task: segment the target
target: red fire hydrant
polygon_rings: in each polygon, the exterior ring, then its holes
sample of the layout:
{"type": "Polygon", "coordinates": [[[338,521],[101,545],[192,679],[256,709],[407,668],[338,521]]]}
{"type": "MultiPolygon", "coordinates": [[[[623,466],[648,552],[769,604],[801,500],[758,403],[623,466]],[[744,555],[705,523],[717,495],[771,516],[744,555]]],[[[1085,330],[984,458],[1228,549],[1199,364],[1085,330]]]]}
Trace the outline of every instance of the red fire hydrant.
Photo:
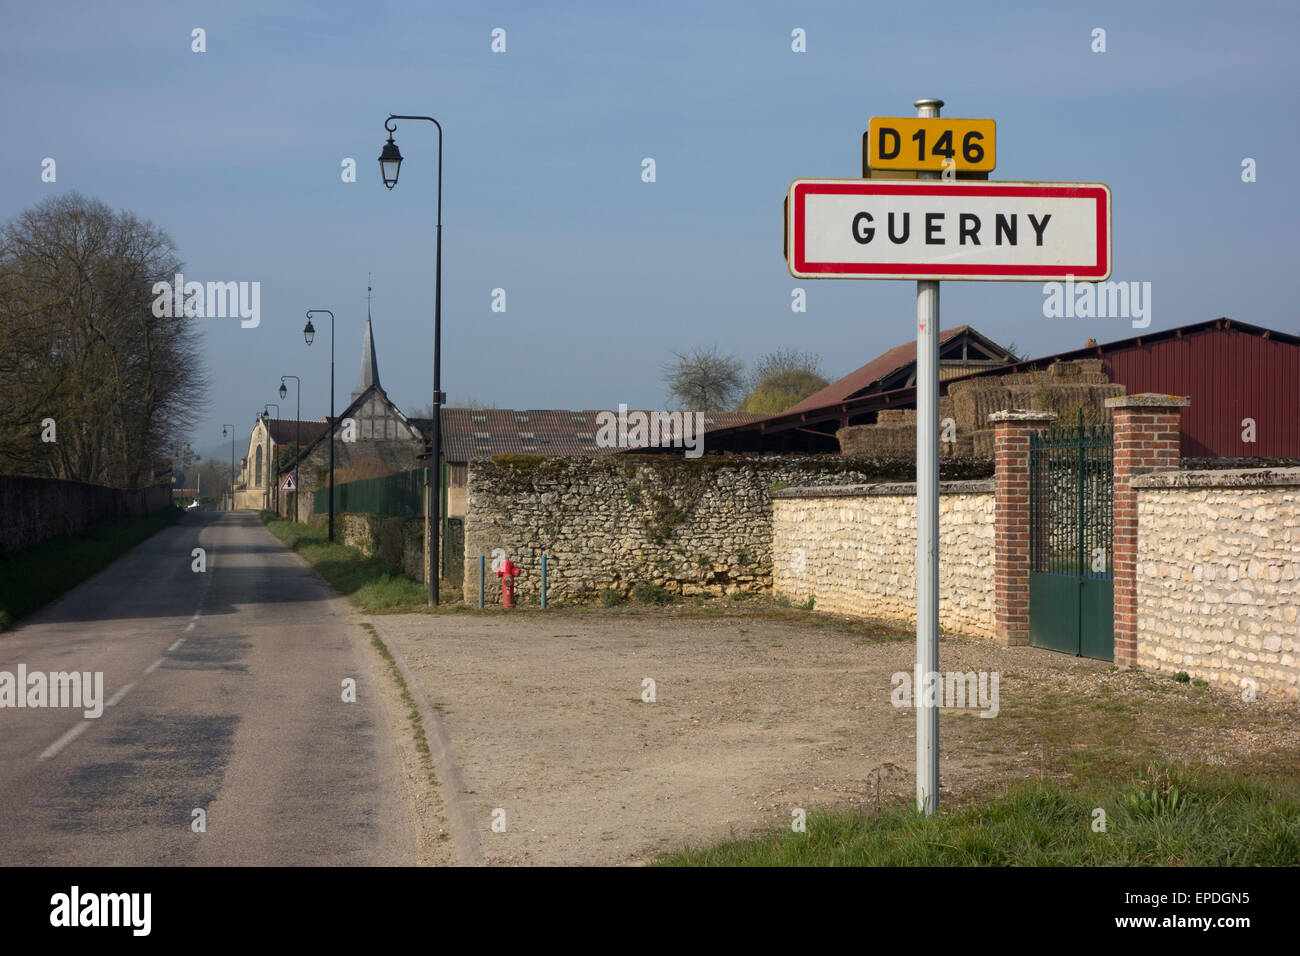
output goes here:
{"type": "Polygon", "coordinates": [[[507,559],[496,572],[501,580],[502,598],[502,607],[507,608],[514,608],[514,578],[520,574],[520,570],[511,561],[507,559]]]}

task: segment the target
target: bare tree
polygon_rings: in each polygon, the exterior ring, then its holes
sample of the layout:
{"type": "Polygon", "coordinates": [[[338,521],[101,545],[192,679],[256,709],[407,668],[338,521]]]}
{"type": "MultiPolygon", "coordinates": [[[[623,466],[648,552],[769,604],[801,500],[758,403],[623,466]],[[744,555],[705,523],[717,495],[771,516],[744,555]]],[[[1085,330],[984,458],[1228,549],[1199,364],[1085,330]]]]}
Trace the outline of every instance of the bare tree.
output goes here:
{"type": "Polygon", "coordinates": [[[687,410],[718,411],[732,408],[744,384],[743,363],[735,356],[719,354],[714,346],[707,349],[698,347],[686,353],[673,352],[674,359],[661,365],[663,380],[669,388],[670,400],[687,410]]]}
{"type": "Polygon", "coordinates": [[[0,471],[51,476],[121,487],[137,487],[152,481],[159,461],[168,460],[202,408],[205,385],[194,318],[154,316],[154,282],[170,279],[181,267],[172,240],[158,226],[74,193],[45,200],[0,228],[0,471]]]}
{"type": "Polygon", "coordinates": [[[789,348],[781,348],[762,357],[757,361],[749,378],[749,393],[739,406],[740,411],[769,415],[781,413],[829,384],[821,372],[820,358],[811,353],[789,348]]]}

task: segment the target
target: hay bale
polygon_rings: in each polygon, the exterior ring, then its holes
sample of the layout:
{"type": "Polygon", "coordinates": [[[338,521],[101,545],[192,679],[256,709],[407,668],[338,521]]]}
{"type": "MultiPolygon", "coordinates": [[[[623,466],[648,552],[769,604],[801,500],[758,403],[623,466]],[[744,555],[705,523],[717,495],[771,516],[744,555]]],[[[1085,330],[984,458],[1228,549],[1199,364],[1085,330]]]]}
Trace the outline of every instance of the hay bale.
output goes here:
{"type": "Polygon", "coordinates": [[[971,433],[964,434],[959,431],[953,442],[940,442],[940,457],[970,458],[974,455],[974,442],[971,433]]]}
{"type": "Polygon", "coordinates": [[[915,424],[916,418],[916,413],[914,409],[882,409],[877,414],[876,425],[894,425],[915,424]]]}
{"type": "Polygon", "coordinates": [[[842,454],[863,457],[906,457],[915,455],[915,426],[896,426],[865,425],[841,429],[837,432],[840,442],[842,454]]]}
{"type": "Polygon", "coordinates": [[[1015,384],[1007,388],[1008,394],[1009,408],[1042,411],[1051,411],[1052,409],[1044,407],[1046,403],[1043,399],[1045,389],[1039,384],[1015,384]]]}
{"type": "Polygon", "coordinates": [[[976,431],[971,435],[974,457],[985,458],[992,458],[994,454],[994,441],[995,429],[987,428],[976,431]]]}
{"type": "Polygon", "coordinates": [[[954,396],[954,417],[960,429],[975,431],[987,426],[988,416],[1011,407],[1009,390],[999,385],[987,385],[981,389],[964,391],[954,396]]]}

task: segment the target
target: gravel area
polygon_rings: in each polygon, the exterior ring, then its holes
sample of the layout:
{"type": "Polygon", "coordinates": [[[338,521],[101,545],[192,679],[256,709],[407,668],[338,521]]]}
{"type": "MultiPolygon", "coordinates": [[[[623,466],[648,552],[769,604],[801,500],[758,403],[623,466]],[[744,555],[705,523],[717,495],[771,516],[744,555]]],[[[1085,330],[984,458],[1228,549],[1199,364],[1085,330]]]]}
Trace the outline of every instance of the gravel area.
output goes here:
{"type": "MultiPolygon", "coordinates": [[[[915,711],[891,705],[891,676],[914,667],[912,640],[881,640],[850,624],[810,613],[804,623],[730,609],[718,615],[620,609],[499,614],[385,615],[382,622],[439,708],[455,749],[489,864],[634,864],[687,845],[706,845],[789,825],[794,807],[864,808],[914,797],[915,711]],[[492,831],[493,812],[505,810],[505,832],[492,831]],[[654,680],[655,702],[642,701],[646,678],[654,680]]],[[[1113,671],[1109,664],[1028,648],[999,648],[987,642],[944,638],[940,670],[1000,672],[999,717],[986,720],[973,711],[941,711],[941,787],[950,795],[995,781],[1035,773],[1064,719],[1086,720],[1090,701],[1118,701],[1117,710],[1152,726],[1152,734],[1133,737],[1135,745],[1160,749],[1160,734],[1168,732],[1168,753],[1186,756],[1263,754],[1284,747],[1300,752],[1292,705],[1244,704],[1218,690],[1177,685],[1167,678],[1113,671]],[[1192,748],[1185,734],[1142,716],[1162,698],[1212,717],[1192,748]]]]}

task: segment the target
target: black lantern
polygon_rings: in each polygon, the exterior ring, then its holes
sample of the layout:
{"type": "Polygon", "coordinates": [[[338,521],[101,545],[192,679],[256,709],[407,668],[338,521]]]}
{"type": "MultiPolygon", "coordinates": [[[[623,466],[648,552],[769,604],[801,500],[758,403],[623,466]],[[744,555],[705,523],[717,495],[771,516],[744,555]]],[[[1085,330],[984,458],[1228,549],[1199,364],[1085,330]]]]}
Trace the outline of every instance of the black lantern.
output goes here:
{"type": "Polygon", "coordinates": [[[397,184],[402,158],[400,152],[391,135],[383,147],[379,159],[383,183],[390,190],[397,184]]]}
{"type": "Polygon", "coordinates": [[[279,394],[282,399],[285,399],[287,395],[287,390],[286,385],[282,382],[279,388],[279,394]]]}
{"type": "Polygon", "coordinates": [[[304,330],[304,335],[307,346],[310,346],[314,340],[315,330],[309,317],[304,330]]]}

